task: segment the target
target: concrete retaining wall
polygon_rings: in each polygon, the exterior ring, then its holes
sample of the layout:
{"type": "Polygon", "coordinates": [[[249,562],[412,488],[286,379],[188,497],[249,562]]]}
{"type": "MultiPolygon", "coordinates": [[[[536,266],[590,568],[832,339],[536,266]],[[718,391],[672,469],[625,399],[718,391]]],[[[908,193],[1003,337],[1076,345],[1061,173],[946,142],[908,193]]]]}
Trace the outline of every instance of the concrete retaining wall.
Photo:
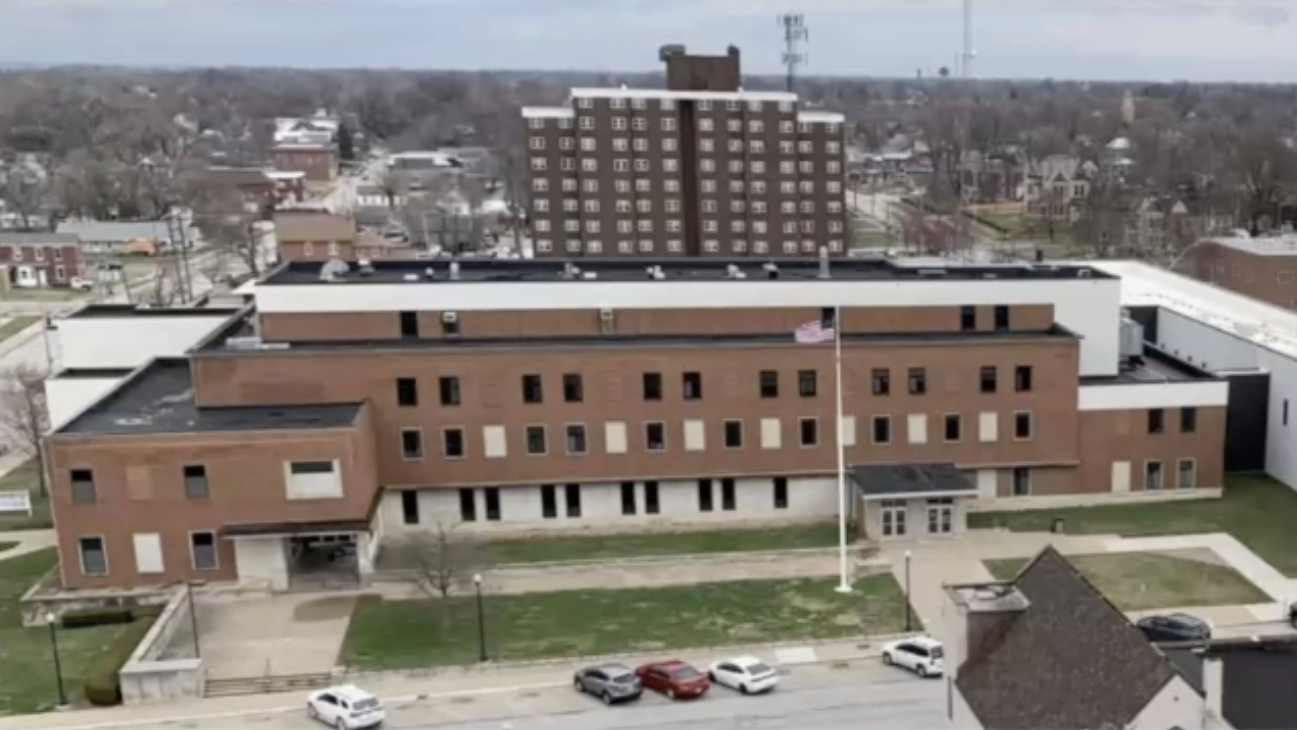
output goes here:
{"type": "Polygon", "coordinates": [[[103,608],[133,608],[141,606],[154,606],[167,603],[172,594],[171,589],[119,589],[59,591],[39,583],[30,589],[20,600],[22,622],[25,627],[47,626],[47,615],[52,614],[58,619],[66,611],[103,608]]]}
{"type": "Polygon", "coordinates": [[[1200,488],[1193,490],[1168,490],[1144,492],[1052,495],[1046,495],[972,500],[967,506],[968,513],[991,512],[1029,511],[1081,507],[1135,504],[1145,504],[1174,501],[1216,499],[1224,495],[1221,488],[1200,488]]]}
{"type": "Polygon", "coordinates": [[[124,705],[132,705],[202,698],[205,679],[205,670],[201,657],[161,660],[177,631],[190,624],[192,606],[185,588],[181,587],[173,590],[161,614],[120,671],[120,683],[124,705]]]}

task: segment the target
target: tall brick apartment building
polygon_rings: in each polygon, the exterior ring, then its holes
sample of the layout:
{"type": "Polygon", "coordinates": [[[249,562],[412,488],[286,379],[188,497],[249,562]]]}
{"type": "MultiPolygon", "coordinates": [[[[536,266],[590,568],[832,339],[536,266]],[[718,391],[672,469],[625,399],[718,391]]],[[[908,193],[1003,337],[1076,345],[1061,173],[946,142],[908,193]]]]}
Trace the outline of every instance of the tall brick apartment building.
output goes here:
{"type": "Polygon", "coordinates": [[[743,91],[738,49],[718,57],[685,55],[677,46],[663,49],[668,81],[667,89],[575,88],[563,107],[524,107],[522,114],[527,128],[532,229],[537,256],[667,256],[760,257],[816,254],[823,247],[835,256],[847,251],[848,212],[844,204],[844,115],[819,111],[801,111],[795,93],[743,91]]]}
{"type": "Polygon", "coordinates": [[[440,526],[492,533],[572,532],[833,519],[839,512],[833,344],[796,345],[793,330],[841,307],[844,418],[841,423],[852,521],[867,540],[960,533],[968,510],[1037,503],[1046,505],[1214,492],[1221,487],[1229,383],[1154,350],[1123,345],[1119,279],[1089,267],[936,267],[827,257],[760,262],[696,259],[416,262],[379,261],[335,275],[311,261],[288,262],[256,284],[254,304],[234,315],[182,358],[161,358],[141,367],[93,405],[66,419],[46,444],[64,579],[68,586],[134,586],[187,578],[229,580],[281,589],[342,566],[348,581],[364,580],[382,545],[440,526]]]}
{"type": "Polygon", "coordinates": [[[1192,253],[1192,273],[1196,278],[1277,306],[1297,311],[1297,236],[1270,238],[1230,238],[1208,239],[1196,243],[1192,253]]]}

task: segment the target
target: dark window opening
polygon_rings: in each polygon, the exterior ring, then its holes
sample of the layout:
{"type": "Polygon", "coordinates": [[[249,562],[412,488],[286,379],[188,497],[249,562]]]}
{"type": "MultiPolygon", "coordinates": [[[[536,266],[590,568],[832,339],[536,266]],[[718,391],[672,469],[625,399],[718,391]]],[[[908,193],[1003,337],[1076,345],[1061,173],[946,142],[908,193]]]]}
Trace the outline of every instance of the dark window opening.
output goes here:
{"type": "Polygon", "coordinates": [[[439,378],[439,392],[441,405],[446,406],[457,406],[461,404],[461,392],[459,378],[454,376],[443,376],[439,378]]]}
{"type": "Polygon", "coordinates": [[[773,504],[775,509],[787,509],[788,505],[788,485],[786,477],[775,477],[773,481],[773,504]]]}
{"type": "Polygon", "coordinates": [[[460,488],[459,492],[460,512],[461,520],[465,522],[471,522],[476,521],[477,517],[475,490],[470,488],[460,488]]]}
{"type": "Polygon", "coordinates": [[[570,403],[582,403],[584,398],[583,381],[581,374],[565,374],[563,377],[563,387],[564,401],[570,403]]]}
{"type": "Polygon", "coordinates": [[[1015,414],[1015,438],[1022,440],[1030,439],[1033,434],[1032,414],[1029,412],[1020,412],[1015,414]]]}
{"type": "Polygon", "coordinates": [[[1180,429],[1182,433],[1195,433],[1197,424],[1197,410],[1193,407],[1183,407],[1180,413],[1180,429]]]}
{"type": "Polygon", "coordinates": [[[682,377],[682,395],[684,400],[698,400],[702,398],[702,378],[700,373],[696,372],[685,372],[682,377]]]}
{"type": "Polygon", "coordinates": [[[724,442],[726,448],[743,448],[743,422],[738,420],[728,420],[724,422],[724,442]]]}
{"type": "Polygon", "coordinates": [[[461,429],[447,429],[443,431],[443,452],[445,457],[450,458],[461,458],[465,455],[464,434],[461,429]]]}
{"type": "Polygon", "coordinates": [[[871,374],[871,391],[874,396],[885,396],[890,394],[890,372],[886,369],[874,369],[871,374]]]}
{"type": "Polygon", "coordinates": [[[586,429],[584,425],[576,424],[566,426],[566,443],[567,453],[575,455],[585,454],[587,450],[586,429]]]}
{"type": "Polygon", "coordinates": [[[93,471],[89,469],[72,469],[70,475],[73,503],[92,503],[96,501],[96,490],[93,471]]]}
{"type": "Polygon", "coordinates": [[[1003,305],[997,305],[994,309],[994,328],[998,331],[1005,331],[1010,329],[1010,307],[1003,305]]]}
{"type": "Polygon", "coordinates": [[[1015,369],[1015,391],[1020,392],[1030,392],[1033,388],[1033,370],[1031,366],[1017,366],[1015,369]]]}
{"type": "Polygon", "coordinates": [[[910,395],[921,395],[926,393],[926,371],[922,368],[910,368],[908,372],[908,386],[910,395]]]}
{"type": "Polygon", "coordinates": [[[525,429],[527,455],[545,455],[547,452],[546,428],[542,425],[529,425],[525,429]]]}
{"type": "Polygon", "coordinates": [[[458,314],[454,312],[443,312],[441,316],[441,330],[443,335],[457,335],[461,332],[458,314]]]}
{"type": "Polygon", "coordinates": [[[960,327],[961,331],[975,331],[977,327],[976,316],[976,307],[972,306],[962,306],[960,309],[960,327]]]}
{"type": "Polygon", "coordinates": [[[817,396],[817,372],[814,370],[800,370],[798,373],[798,392],[800,397],[808,398],[817,396]]]}
{"type": "Polygon", "coordinates": [[[565,491],[565,504],[567,517],[572,518],[580,518],[582,514],[581,486],[577,484],[567,484],[565,491]]]}
{"type": "Polygon", "coordinates": [[[759,387],[760,397],[766,399],[777,398],[779,393],[778,380],[778,372],[768,370],[759,372],[759,387]]]}
{"type": "Polygon", "coordinates": [[[1150,434],[1160,434],[1164,432],[1165,425],[1164,422],[1164,411],[1161,409],[1149,409],[1147,417],[1147,432],[1150,434]]]}
{"type": "Polygon", "coordinates": [[[950,442],[957,442],[961,440],[961,431],[962,423],[960,415],[956,414],[947,414],[944,420],[944,433],[945,441],[950,442]]]}
{"type": "Polygon", "coordinates": [[[419,338],[419,324],[417,312],[403,311],[399,313],[399,324],[400,334],[402,338],[419,338]]]}
{"type": "Polygon", "coordinates": [[[658,482],[654,481],[646,481],[644,484],[644,501],[646,514],[660,514],[659,489],[658,482]]]}
{"type": "Polygon", "coordinates": [[[501,506],[499,489],[495,487],[488,487],[483,489],[486,519],[489,521],[497,521],[501,520],[501,506]]]}
{"type": "Polygon", "coordinates": [[[543,382],[540,375],[532,374],[523,375],[521,380],[523,399],[524,403],[533,404],[539,404],[543,402],[543,382]]]}
{"type": "Polygon", "coordinates": [[[98,537],[83,537],[78,540],[78,545],[81,553],[82,571],[84,575],[104,575],[108,574],[106,552],[103,539],[98,537]]]}
{"type": "Polygon", "coordinates": [[[185,496],[190,499],[206,499],[209,495],[209,486],[205,465],[185,465],[183,469],[185,496]]]}
{"type": "Polygon", "coordinates": [[[623,515],[633,515],[637,514],[637,508],[634,482],[622,482],[620,487],[621,497],[621,507],[623,515]]]}
{"type": "Polygon", "coordinates": [[[712,483],[710,479],[702,479],[697,482],[699,512],[712,512],[714,508],[712,483]]]}
{"type": "Polygon", "coordinates": [[[996,367],[991,366],[989,367],[982,367],[980,371],[980,391],[983,393],[996,393],[998,384],[998,376],[996,367]]]}
{"type": "Polygon", "coordinates": [[[420,430],[416,429],[403,429],[400,434],[401,440],[402,455],[404,459],[411,460],[421,459],[423,456],[423,449],[422,434],[420,430]]]}
{"type": "Polygon", "coordinates": [[[1012,478],[1012,490],[1014,496],[1029,496],[1031,492],[1031,477],[1029,468],[1022,467],[1018,467],[1013,469],[1012,478]]]}
{"type": "Polygon", "coordinates": [[[545,519],[552,519],[557,518],[558,514],[556,493],[556,489],[554,485],[547,484],[541,486],[542,517],[545,519]]]}
{"type": "Polygon", "coordinates": [[[725,478],[721,480],[722,494],[722,510],[727,511],[734,511],[736,507],[735,480],[731,478],[725,478]]]}
{"type": "Polygon", "coordinates": [[[420,523],[419,495],[417,491],[403,491],[401,494],[401,499],[403,523],[407,525],[416,525],[420,523]]]}
{"type": "Polygon", "coordinates": [[[818,420],[814,418],[804,418],[799,420],[799,426],[800,444],[805,447],[815,446],[818,445],[818,420]]]}
{"type": "Polygon", "coordinates": [[[413,378],[398,378],[396,384],[398,406],[406,407],[418,406],[417,381],[413,378]]]}
{"type": "Polygon", "coordinates": [[[890,443],[890,418],[886,416],[874,416],[872,423],[873,444],[885,445],[890,443]]]}
{"type": "Polygon", "coordinates": [[[644,373],[642,377],[642,383],[643,399],[646,401],[660,401],[662,398],[662,379],[660,373],[644,373]]]}
{"type": "Polygon", "coordinates": [[[651,451],[662,451],[666,449],[665,430],[664,424],[659,422],[652,422],[645,424],[645,430],[646,450],[651,451]]]}

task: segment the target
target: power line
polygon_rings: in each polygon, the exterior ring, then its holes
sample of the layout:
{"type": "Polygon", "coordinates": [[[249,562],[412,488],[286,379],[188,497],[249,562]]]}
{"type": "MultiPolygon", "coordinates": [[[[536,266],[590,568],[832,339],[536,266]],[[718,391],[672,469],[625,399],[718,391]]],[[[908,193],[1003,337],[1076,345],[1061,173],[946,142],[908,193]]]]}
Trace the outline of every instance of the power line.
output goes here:
{"type": "Polygon", "coordinates": [[[808,54],[802,50],[803,44],[809,42],[809,31],[802,14],[782,14],[777,17],[777,23],[783,30],[784,49],[782,53],[782,63],[786,68],[786,90],[791,93],[795,91],[795,81],[798,68],[807,64],[808,60],[808,54]]]}

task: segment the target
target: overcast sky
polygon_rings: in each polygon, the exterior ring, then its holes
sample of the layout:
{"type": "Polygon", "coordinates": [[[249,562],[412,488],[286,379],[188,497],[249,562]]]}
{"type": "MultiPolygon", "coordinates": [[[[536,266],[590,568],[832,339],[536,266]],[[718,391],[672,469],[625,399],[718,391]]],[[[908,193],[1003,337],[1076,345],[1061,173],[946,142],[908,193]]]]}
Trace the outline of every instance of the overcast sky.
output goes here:
{"type": "MultiPolygon", "coordinates": [[[[699,51],[716,52],[731,43],[741,47],[749,73],[778,72],[780,37],[775,18],[780,11],[802,12],[810,29],[809,74],[908,76],[953,65],[962,45],[961,0],[0,0],[0,61],[7,63],[92,63],[168,65],[257,65],[626,70],[655,68],[658,45],[680,41],[699,51]]],[[[976,0],[974,27],[977,76],[998,77],[1297,82],[1297,0],[976,0]]]]}

